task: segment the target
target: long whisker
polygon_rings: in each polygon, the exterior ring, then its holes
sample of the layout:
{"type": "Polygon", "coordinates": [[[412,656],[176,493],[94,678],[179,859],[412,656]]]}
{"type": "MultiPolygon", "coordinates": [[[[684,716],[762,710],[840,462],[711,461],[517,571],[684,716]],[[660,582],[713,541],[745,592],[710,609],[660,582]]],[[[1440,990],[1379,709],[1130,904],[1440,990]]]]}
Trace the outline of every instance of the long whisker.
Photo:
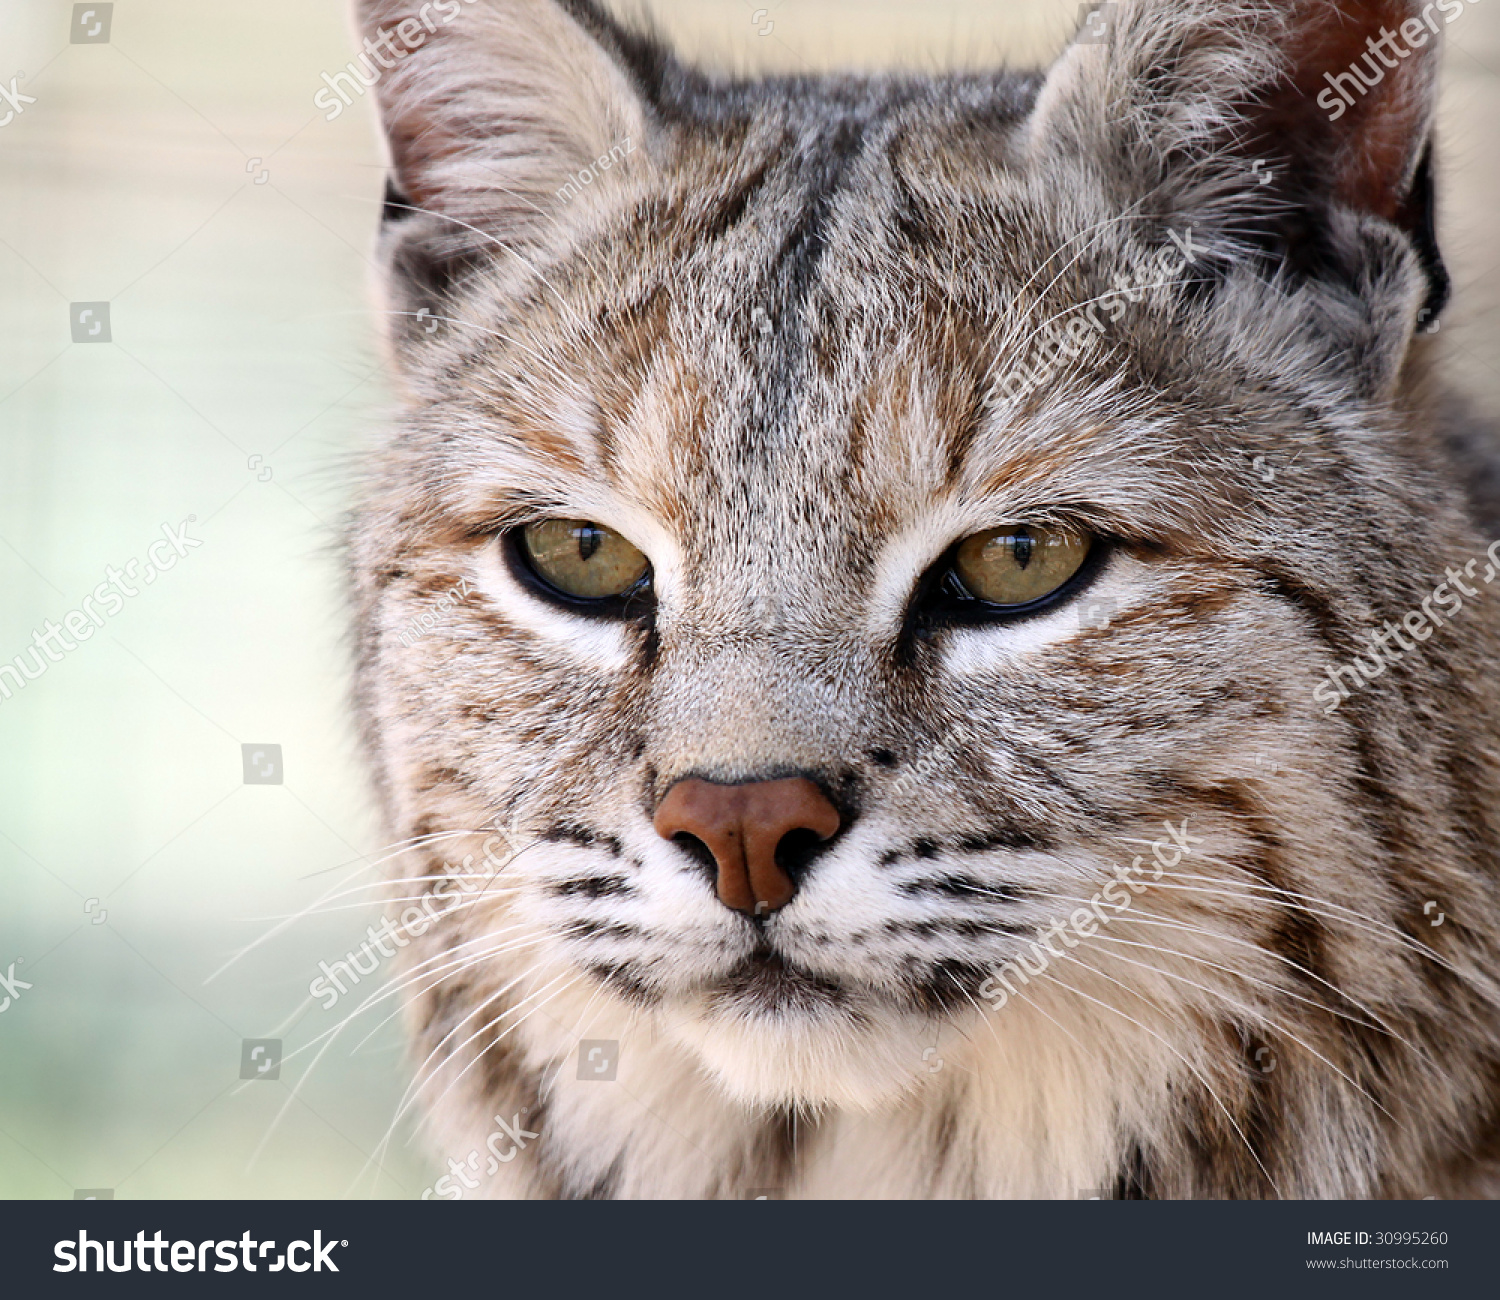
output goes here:
{"type": "Polygon", "coordinates": [[[1304,1040],[1284,1026],[1270,1020],[1253,1009],[1219,991],[1212,989],[1173,972],[1114,953],[1114,959],[1180,982],[1233,1006],[1255,1021],[1265,1025],[1272,1032],[1290,1039],[1337,1074],[1398,1126],[1405,1127],[1360,1084],[1304,1040]]]}
{"type": "MultiPolygon", "coordinates": [[[[1095,937],[1114,943],[1142,948],[1191,961],[1256,985],[1280,996],[1286,996],[1363,1028],[1380,1031],[1419,1055],[1429,1064],[1436,1068],[1436,1064],[1421,1047],[1398,1034],[1371,1012],[1328,983],[1330,989],[1370,1016],[1369,1020],[1358,1018],[1319,1001],[1305,997],[1288,988],[1248,975],[1241,971],[1211,961],[1198,955],[1163,946],[1125,939],[1115,935],[1107,935],[1100,931],[1095,937]]],[[[1179,928],[1166,921],[1143,914],[1154,923],[1169,928],[1179,928]]],[[[1261,949],[1268,956],[1278,956],[1268,950],[1261,949]]]]}
{"type": "MultiPolygon", "coordinates": [[[[447,1042],[461,1030],[462,1026],[478,1015],[513,988],[529,977],[533,967],[525,970],[513,980],[488,995],[466,1013],[433,1048],[417,1067],[412,1080],[403,1092],[391,1122],[364,1168],[368,1168],[370,1161],[379,1160],[382,1169],[384,1157],[401,1119],[435,1075],[426,1075],[428,1067],[447,1042]]],[[[549,936],[541,934],[528,941],[534,945],[545,942],[549,936]]],[[[517,1009],[513,1006],[505,1014],[517,1009]]]]}
{"type": "MultiPolygon", "coordinates": [[[[1045,260],[1012,298],[1012,303],[1019,303],[1021,297],[1039,276],[1040,272],[1064,249],[1077,240],[1131,220],[1153,220],[1153,216],[1133,210],[1104,219],[1070,238],[1045,260]]],[[[1037,326],[1022,342],[1019,338],[1027,323],[1023,313],[1004,318],[1011,330],[999,347],[1027,351],[1044,326],[1037,326]]],[[[1087,243],[1078,249],[1065,265],[1060,267],[1049,282],[1032,297],[1037,302],[1042,302],[1064,275],[1087,255],[1089,248],[1087,243]]],[[[1145,200],[1137,200],[1132,209],[1139,208],[1145,200]]]]}
{"type": "MultiPolygon", "coordinates": [[[[1180,880],[1198,881],[1217,887],[1233,884],[1243,890],[1253,892],[1237,895],[1243,899],[1252,899],[1255,893],[1266,893],[1279,897],[1297,900],[1303,906],[1299,910],[1331,920],[1338,920],[1341,913],[1346,925],[1357,921],[1370,928],[1368,932],[1401,943],[1440,961],[1440,956],[1389,923],[1326,899],[1303,894],[1258,880],[1247,879],[1237,873],[1243,869],[1226,859],[1195,848],[1194,855],[1207,862],[1222,866],[1236,875],[1224,877],[1203,876],[1172,869],[1164,869],[1164,874],[1180,880]]],[[[1147,844],[1142,840],[1125,840],[1126,843],[1147,844]]]]}
{"type": "Polygon", "coordinates": [[[555,362],[542,356],[525,344],[497,331],[471,322],[449,317],[440,317],[428,312],[425,318],[416,312],[406,312],[386,309],[375,313],[390,316],[405,316],[417,319],[430,319],[466,327],[487,334],[500,340],[526,354],[543,370],[548,371],[561,382],[567,383],[569,377],[555,362]]]}
{"type": "MultiPolygon", "coordinates": [[[[497,956],[506,955],[543,942],[550,936],[533,934],[523,939],[513,940],[492,949],[488,948],[449,964],[417,974],[414,978],[405,981],[391,992],[396,994],[409,988],[421,979],[442,973],[440,977],[419,991],[416,996],[421,997],[448,980],[475,968],[497,956]]],[[[353,1050],[352,1054],[380,1029],[405,1008],[399,1006],[380,1021],[353,1050]]],[[[526,927],[519,925],[506,929],[520,929],[526,927]]]]}
{"type": "Polygon", "coordinates": [[[387,845],[375,851],[380,856],[371,861],[367,855],[299,876],[298,880],[309,880],[350,865],[357,861],[363,863],[345,879],[352,879],[414,848],[423,846],[435,841],[464,835],[492,833],[493,828],[482,828],[475,830],[453,829],[416,836],[387,845]]]}
{"type": "MultiPolygon", "coordinates": [[[[1450,973],[1467,980],[1474,987],[1479,987],[1474,979],[1465,975],[1434,950],[1395,927],[1378,919],[1331,902],[1256,881],[1237,881],[1245,888],[1296,901],[1297,910],[1377,936],[1430,960],[1450,973]]],[[[1220,885],[1226,882],[1214,878],[1172,871],[1165,873],[1175,879],[1199,881],[1220,885]]],[[[1493,1001],[1497,1000],[1495,989],[1482,989],[1493,1001]]],[[[1219,862],[1229,868],[1233,865],[1203,854],[1210,861],[1219,862]]],[[[1188,886],[1171,886],[1187,892],[1188,886]]]]}
{"type": "MultiPolygon", "coordinates": [[[[1043,971],[1042,977],[1057,983],[1067,991],[1119,1016],[1154,1038],[1170,1051],[1198,1078],[1230,1124],[1278,1197],[1282,1195],[1274,1180],[1232,1114],[1208,1081],[1183,1054],[1162,1036],[1121,1010],[1069,985],[1050,971],[1043,971]]],[[[1065,954],[1066,958],[1107,979],[1111,978],[1070,954],[1065,954]]],[[[1161,1010],[1142,996],[1117,981],[1109,980],[1156,1010],[1161,1010]]]]}
{"type": "MultiPolygon", "coordinates": [[[[1323,986],[1367,1017],[1374,1024],[1367,1024],[1331,1007],[1270,984],[1266,986],[1367,1028],[1378,1028],[1417,1054],[1436,1069],[1437,1065],[1422,1047],[1400,1034],[1377,1012],[1323,977],[1285,956],[1254,942],[1229,933],[1190,925],[1180,920],[1133,907],[1129,912],[1120,914],[1119,919],[1122,923],[1128,918],[1136,923],[1173,929],[1207,938],[1216,943],[1230,943],[1280,963],[1323,986]]],[[[1087,905],[1090,900],[1057,896],[1059,900],[1087,905]]],[[[1251,979],[1236,970],[1230,972],[1242,978],[1251,979]]],[[[1152,888],[1161,888],[1160,882],[1154,882],[1152,888]]],[[[1192,958],[1210,964],[1206,959],[1192,958]]]]}
{"type": "MultiPolygon", "coordinates": [[[[300,919],[304,916],[328,916],[346,912],[367,912],[379,905],[418,904],[435,896],[430,892],[417,895],[379,896],[352,903],[317,908],[310,912],[296,914],[292,919],[300,919]]],[[[450,895],[455,901],[449,902],[444,897],[444,909],[440,916],[445,916],[453,912],[467,909],[482,898],[494,899],[514,896],[525,891],[526,886],[516,885],[489,891],[476,898],[459,898],[450,895]]],[[[256,918],[266,920],[279,919],[273,917],[256,918]]],[[[407,932],[405,927],[400,927],[402,932],[407,932]]],[[[434,919],[428,914],[428,919],[434,919]]]]}
{"type": "MultiPolygon", "coordinates": [[[[1136,211],[1145,203],[1143,198],[1132,204],[1132,209],[1120,214],[1113,214],[1080,230],[1063,242],[1045,259],[1038,266],[1013,295],[1013,301],[1017,301],[1039,279],[1053,260],[1061,256],[1075,242],[1086,239],[1112,226],[1133,220],[1150,220],[1149,215],[1136,211]]],[[[1076,256],[1036,297],[1041,299],[1056,283],[1058,278],[1076,263],[1076,256]]],[[[1079,256],[1088,250],[1084,249],[1079,251],[1079,256]]]]}
{"type": "Polygon", "coordinates": [[[1071,1040],[1084,1052],[1088,1051],[1083,1042],[1079,1039],[1060,1022],[1047,1012],[1038,1002],[1034,1002],[1019,990],[1014,990],[1014,995],[1050,1022],[1071,1040]]]}
{"type": "MultiPolygon", "coordinates": [[[[533,968],[528,968],[513,980],[489,995],[453,1025],[431,1050],[416,1069],[413,1081],[404,1092],[390,1130],[394,1132],[394,1126],[427,1082],[425,1074],[434,1059],[457,1034],[466,1023],[482,1012],[484,1008],[508,992],[529,977],[533,968]]],[[[534,939],[538,945],[553,936],[542,932],[534,939]]],[[[449,1053],[450,1057],[473,1037],[449,1053]]],[[[570,931],[564,931],[560,937],[568,937],[570,931]]]]}
{"type": "MultiPolygon", "coordinates": [[[[457,1047],[451,1055],[455,1055],[475,1039],[493,1029],[540,994],[563,980],[568,980],[566,984],[550,993],[516,1022],[505,1029],[491,1042],[486,1044],[430,1104],[434,1108],[440,1104],[465,1075],[483,1060],[485,1055],[524,1023],[544,1005],[581,982],[586,977],[582,972],[576,973],[565,970],[487,1023],[457,1047]]],[[[418,1088],[418,1096],[427,1083],[439,1077],[431,1074],[418,1088]]]]}
{"type": "MultiPolygon", "coordinates": [[[[371,994],[337,1024],[283,1057],[284,1062],[288,1062],[321,1044],[293,1091],[299,1091],[303,1083],[328,1050],[347,1027],[362,1013],[382,1001],[395,996],[425,976],[419,975],[396,982],[391,982],[371,994]]],[[[426,972],[427,976],[437,975],[422,993],[427,992],[466,969],[477,965],[484,960],[522,948],[536,941],[528,940],[512,940],[493,949],[475,954],[452,964],[458,969],[447,969],[444,973],[426,972]]],[[[285,1106],[272,1121],[272,1132],[285,1111],[285,1106]]]]}
{"type": "MultiPolygon", "coordinates": [[[[237,952],[203,981],[204,987],[250,953],[283,932],[297,921],[307,916],[343,884],[354,877],[408,851],[411,846],[404,845],[378,860],[358,869],[343,880],[335,883],[331,890],[320,896],[305,908],[280,923],[254,941],[237,952]]],[[[453,838],[468,834],[483,834],[483,831],[470,832],[454,831],[442,833],[442,838],[453,838]]]]}
{"type": "MultiPolygon", "coordinates": [[[[418,1068],[418,1078],[405,1091],[390,1125],[370,1158],[383,1160],[384,1153],[401,1119],[429,1080],[421,1078],[421,1074],[447,1041],[457,1032],[466,1021],[481,1013],[484,1007],[527,978],[529,971],[525,971],[509,984],[493,993],[472,1010],[449,1031],[418,1068]]],[[[344,1020],[328,1037],[327,1041],[299,1080],[295,1092],[311,1073],[321,1058],[331,1046],[337,1035],[363,1009],[363,1005],[344,1020]]],[[[529,945],[533,946],[545,942],[550,936],[546,934],[539,934],[520,940],[514,940],[502,947],[501,951],[516,951],[529,945]]],[[[473,968],[497,953],[486,950],[456,964],[463,969],[473,968]]],[[[423,992],[424,993],[453,977],[457,972],[450,970],[433,981],[423,992]]],[[[370,1000],[380,1000],[400,990],[388,989],[370,1000]]],[[[273,1128],[287,1108],[284,1106],[273,1121],[273,1128]]],[[[363,1173],[364,1169],[369,1167],[369,1159],[356,1176],[356,1181],[363,1173]]],[[[409,986],[412,981],[404,981],[404,986],[409,986]]],[[[256,1157],[261,1149],[257,1148],[256,1157]]],[[[261,1144],[263,1148],[265,1138],[261,1144]]]]}

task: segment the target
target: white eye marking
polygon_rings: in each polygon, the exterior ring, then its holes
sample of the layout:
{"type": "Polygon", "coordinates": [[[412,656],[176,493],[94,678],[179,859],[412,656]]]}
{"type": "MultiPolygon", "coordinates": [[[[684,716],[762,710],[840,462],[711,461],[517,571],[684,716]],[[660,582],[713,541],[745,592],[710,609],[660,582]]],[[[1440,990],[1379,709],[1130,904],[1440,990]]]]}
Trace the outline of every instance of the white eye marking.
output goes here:
{"type": "Polygon", "coordinates": [[[634,654],[632,630],[621,621],[576,614],[552,604],[526,588],[510,574],[498,543],[485,548],[476,570],[473,584],[482,597],[506,620],[554,643],[572,659],[585,662],[600,670],[614,672],[623,670],[631,664],[634,654]]]}
{"type": "Polygon", "coordinates": [[[1085,590],[1044,612],[1013,622],[955,628],[945,634],[944,666],[956,676],[994,671],[998,667],[1032,658],[1051,647],[1085,635],[1108,635],[1110,626],[1129,604],[1139,599],[1145,566],[1117,555],[1085,590]]]}
{"type": "Polygon", "coordinates": [[[900,627],[916,584],[923,574],[950,545],[954,537],[979,530],[968,526],[968,521],[943,509],[889,542],[879,561],[868,601],[868,627],[872,635],[890,634],[900,627]]]}

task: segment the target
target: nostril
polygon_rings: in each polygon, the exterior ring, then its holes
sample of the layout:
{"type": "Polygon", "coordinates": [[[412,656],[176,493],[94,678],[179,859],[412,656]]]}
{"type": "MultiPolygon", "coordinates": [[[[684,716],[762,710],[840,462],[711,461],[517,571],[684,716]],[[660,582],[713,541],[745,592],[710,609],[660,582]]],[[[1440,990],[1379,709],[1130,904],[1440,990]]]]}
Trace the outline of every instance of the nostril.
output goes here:
{"type": "Polygon", "coordinates": [[[793,881],[799,882],[816,857],[826,846],[826,839],[815,831],[805,828],[795,828],[784,835],[777,845],[774,854],[776,863],[793,881]]]}
{"type": "Polygon", "coordinates": [[[684,831],[674,834],[670,841],[701,866],[709,875],[711,879],[716,877],[718,872],[718,864],[712,851],[703,840],[692,834],[684,831]]]}

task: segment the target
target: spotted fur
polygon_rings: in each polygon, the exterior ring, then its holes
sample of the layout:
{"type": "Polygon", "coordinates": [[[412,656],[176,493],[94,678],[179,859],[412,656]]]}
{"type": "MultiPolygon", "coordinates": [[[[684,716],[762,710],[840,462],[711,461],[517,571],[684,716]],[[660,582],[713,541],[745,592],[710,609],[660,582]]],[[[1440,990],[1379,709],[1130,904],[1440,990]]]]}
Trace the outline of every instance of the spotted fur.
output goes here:
{"type": "MultiPolygon", "coordinates": [[[[1478,581],[1462,612],[1333,711],[1315,687],[1486,549],[1498,523],[1487,445],[1434,378],[1441,338],[1419,330],[1447,293],[1430,216],[1435,41],[1334,124],[1313,99],[1381,27],[1422,12],[1404,0],[1120,0],[1107,41],[1072,44],[1047,73],[725,78],[694,70],[585,0],[468,0],[379,79],[395,174],[382,235],[400,419],[372,469],[353,531],[361,716],[407,899],[454,881],[480,884],[403,953],[422,1105],[439,1155],[462,1157],[513,1114],[540,1136],[466,1194],[565,1197],[906,1196],[1443,1197],[1494,1192],[1500,1161],[1496,642],[1500,593],[1478,581]],[[677,779],[747,780],[809,775],[839,808],[844,828],[807,865],[792,905],[759,924],[721,906],[702,862],[652,831],[652,810],[677,779]],[[1022,622],[933,628],[913,617],[914,591],[959,538],[1013,522],[1069,524],[1110,540],[1108,558],[1083,596],[1022,622]],[[653,595],[623,620],[558,610],[512,577],[495,539],[546,514],[590,519],[622,532],[651,559],[653,595]],[[1162,839],[1168,821],[1197,841],[1093,938],[1068,947],[999,1008],[990,976],[1162,839]],[[1063,321],[1106,298],[1120,309],[1031,385],[999,384],[1063,321]],[[616,1080],[580,1078],[582,1042],[619,1042],[616,1080]],[[471,591],[410,646],[399,633],[461,582],[471,591]]],[[[421,18],[414,0],[362,0],[367,35],[421,18]]]]}

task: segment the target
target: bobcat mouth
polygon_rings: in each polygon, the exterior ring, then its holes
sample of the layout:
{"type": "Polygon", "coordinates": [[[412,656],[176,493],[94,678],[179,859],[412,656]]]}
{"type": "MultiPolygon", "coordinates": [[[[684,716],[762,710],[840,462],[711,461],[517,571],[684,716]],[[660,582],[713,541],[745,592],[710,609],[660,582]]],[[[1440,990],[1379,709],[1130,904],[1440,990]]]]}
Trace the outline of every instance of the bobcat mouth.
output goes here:
{"type": "Polygon", "coordinates": [[[768,947],[761,947],[747,957],[721,980],[712,999],[717,1007],[761,1014],[826,1010],[847,1005],[847,994],[836,983],[798,967],[768,947]]]}

